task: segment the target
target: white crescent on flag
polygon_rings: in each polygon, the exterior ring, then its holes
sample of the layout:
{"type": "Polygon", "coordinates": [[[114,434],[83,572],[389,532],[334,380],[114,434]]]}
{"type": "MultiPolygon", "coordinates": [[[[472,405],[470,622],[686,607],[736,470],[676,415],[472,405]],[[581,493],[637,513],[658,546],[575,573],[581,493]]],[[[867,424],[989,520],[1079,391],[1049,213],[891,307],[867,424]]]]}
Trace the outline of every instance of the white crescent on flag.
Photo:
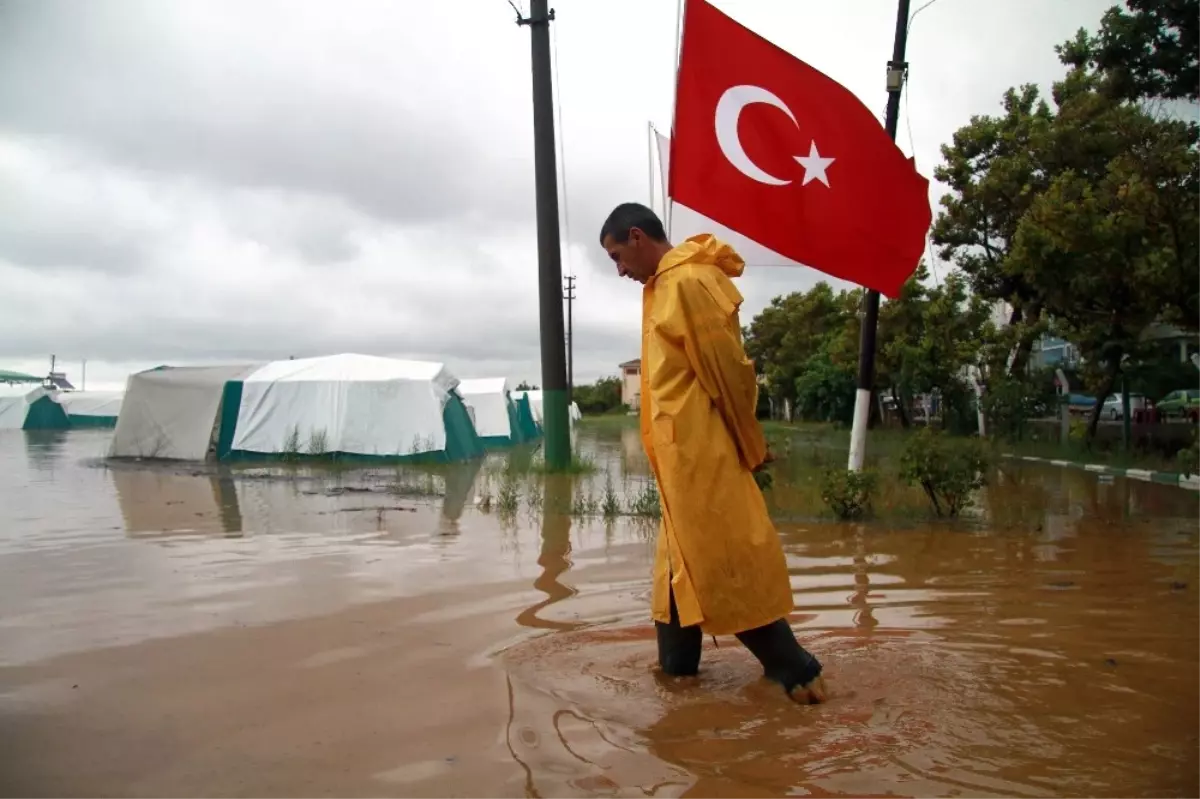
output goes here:
{"type": "Polygon", "coordinates": [[[659,165],[660,195],[663,199],[662,207],[654,209],[666,224],[670,220],[668,236],[673,243],[678,243],[689,237],[703,233],[710,233],[727,242],[737,250],[750,269],[769,266],[807,268],[804,264],[787,258],[722,225],[676,202],[671,213],[667,214],[670,159],[670,138],[653,129],[659,165]]]}

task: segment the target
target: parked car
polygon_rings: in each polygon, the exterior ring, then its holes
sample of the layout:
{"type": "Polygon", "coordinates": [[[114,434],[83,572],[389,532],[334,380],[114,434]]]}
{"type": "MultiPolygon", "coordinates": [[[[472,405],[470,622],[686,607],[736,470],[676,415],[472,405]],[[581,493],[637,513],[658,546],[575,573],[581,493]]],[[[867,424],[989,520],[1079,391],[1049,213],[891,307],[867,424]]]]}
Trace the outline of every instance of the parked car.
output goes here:
{"type": "MultiPolygon", "coordinates": [[[[1129,395],[1131,416],[1136,421],[1149,416],[1155,405],[1144,395],[1132,393],[1129,395]]],[[[1123,419],[1123,402],[1120,394],[1113,394],[1104,402],[1101,415],[1101,419],[1114,421],[1123,419]]]]}
{"type": "Polygon", "coordinates": [[[1193,421],[1200,421],[1200,389],[1179,389],[1169,393],[1156,403],[1160,419],[1164,420],[1171,419],[1187,419],[1193,421]]]}

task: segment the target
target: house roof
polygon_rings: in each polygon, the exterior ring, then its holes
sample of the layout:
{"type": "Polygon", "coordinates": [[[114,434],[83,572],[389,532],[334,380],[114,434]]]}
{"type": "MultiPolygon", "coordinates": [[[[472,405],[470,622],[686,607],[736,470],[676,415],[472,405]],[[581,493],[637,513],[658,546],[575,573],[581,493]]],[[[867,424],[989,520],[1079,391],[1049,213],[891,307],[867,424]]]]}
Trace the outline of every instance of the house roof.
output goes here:
{"type": "Polygon", "coordinates": [[[619,368],[623,369],[633,367],[640,367],[640,358],[636,359],[619,364],[619,368]]]}

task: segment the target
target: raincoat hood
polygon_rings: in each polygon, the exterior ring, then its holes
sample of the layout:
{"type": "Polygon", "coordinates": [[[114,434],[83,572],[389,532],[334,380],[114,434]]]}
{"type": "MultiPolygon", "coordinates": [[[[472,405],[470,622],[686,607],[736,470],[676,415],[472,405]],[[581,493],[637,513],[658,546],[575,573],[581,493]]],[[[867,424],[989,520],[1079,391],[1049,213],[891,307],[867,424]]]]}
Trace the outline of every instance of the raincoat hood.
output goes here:
{"type": "Polygon", "coordinates": [[[730,245],[709,234],[701,234],[689,238],[683,243],[675,247],[662,258],[656,270],[656,277],[677,266],[689,263],[702,263],[715,265],[726,275],[732,278],[741,276],[744,270],[745,262],[730,245]]]}

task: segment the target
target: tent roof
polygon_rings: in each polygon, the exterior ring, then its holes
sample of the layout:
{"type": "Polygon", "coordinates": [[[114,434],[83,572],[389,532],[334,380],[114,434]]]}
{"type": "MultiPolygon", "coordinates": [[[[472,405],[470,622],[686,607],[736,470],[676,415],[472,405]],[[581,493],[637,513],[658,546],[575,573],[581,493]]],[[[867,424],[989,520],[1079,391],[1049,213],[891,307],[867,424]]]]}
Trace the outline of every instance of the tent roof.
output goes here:
{"type": "Polygon", "coordinates": [[[156,383],[198,387],[213,385],[222,386],[225,382],[243,379],[260,367],[256,364],[249,365],[234,365],[191,367],[162,367],[137,373],[133,376],[137,379],[156,383]]]}
{"type": "Polygon", "coordinates": [[[40,385],[18,384],[10,384],[0,383],[0,397],[6,398],[19,397],[24,397],[34,392],[38,391],[41,387],[40,385]]]}
{"type": "Polygon", "coordinates": [[[8,382],[9,383],[34,383],[41,384],[43,378],[23,373],[8,370],[0,369],[0,383],[8,382]]]}
{"type": "Polygon", "coordinates": [[[457,390],[461,396],[489,394],[503,394],[508,391],[507,379],[503,377],[496,378],[486,378],[464,379],[458,385],[457,390]]]}
{"type": "MultiPolygon", "coordinates": [[[[245,382],[266,382],[289,381],[340,382],[351,381],[360,382],[405,380],[417,382],[442,382],[447,374],[444,365],[436,362],[412,361],[357,354],[340,354],[311,358],[276,361],[263,366],[245,378],[245,382]]],[[[452,388],[455,381],[451,380],[447,389],[452,388]]]]}

